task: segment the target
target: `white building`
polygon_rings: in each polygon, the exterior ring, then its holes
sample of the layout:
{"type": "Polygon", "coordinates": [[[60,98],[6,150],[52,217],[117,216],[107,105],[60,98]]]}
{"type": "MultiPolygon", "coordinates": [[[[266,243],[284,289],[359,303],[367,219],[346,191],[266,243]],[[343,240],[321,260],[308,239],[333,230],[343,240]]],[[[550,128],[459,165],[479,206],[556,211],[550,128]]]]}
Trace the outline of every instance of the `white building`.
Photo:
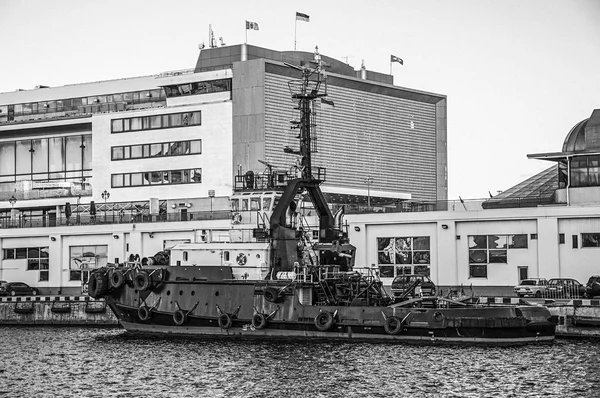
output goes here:
{"type": "Polygon", "coordinates": [[[494,294],[507,294],[520,280],[530,277],[553,278],[575,278],[584,284],[591,275],[600,273],[600,110],[595,110],[589,118],[577,124],[567,135],[561,152],[529,155],[530,158],[554,161],[558,164],[491,199],[485,201],[480,209],[468,210],[459,206],[455,211],[438,211],[348,215],[349,235],[359,254],[357,261],[377,267],[385,284],[389,284],[394,276],[413,272],[429,274],[436,284],[443,286],[473,286],[474,290],[494,294]]]}
{"type": "Polygon", "coordinates": [[[428,201],[447,200],[446,96],[394,86],[392,76],[362,69],[357,71],[345,63],[322,55],[297,51],[281,52],[245,45],[203,49],[194,70],[57,87],[38,86],[34,89],[0,94],[0,280],[21,281],[39,287],[42,292],[77,292],[86,276],[86,269],[124,260],[133,255],[151,255],[178,242],[201,242],[211,229],[223,230],[229,226],[229,197],[236,182],[234,176],[264,168],[262,161],[286,169],[295,160],[281,150],[297,140],[289,124],[295,113],[287,82],[299,78],[299,72],[284,63],[314,66],[317,58],[327,65],[327,85],[335,108],[318,107],[315,164],[328,170],[323,189],[329,200],[339,203],[397,203],[408,200],[428,201]]]}

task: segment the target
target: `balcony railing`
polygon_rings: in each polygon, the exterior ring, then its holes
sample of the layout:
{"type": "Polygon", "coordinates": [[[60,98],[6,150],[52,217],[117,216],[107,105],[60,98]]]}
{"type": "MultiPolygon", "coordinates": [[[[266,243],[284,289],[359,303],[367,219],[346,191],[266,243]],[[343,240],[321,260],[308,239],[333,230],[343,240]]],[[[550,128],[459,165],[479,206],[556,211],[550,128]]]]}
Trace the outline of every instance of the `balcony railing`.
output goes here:
{"type": "Polygon", "coordinates": [[[224,211],[210,211],[179,213],[170,213],[158,215],[138,214],[131,214],[113,211],[105,213],[100,211],[94,217],[87,212],[83,213],[73,213],[68,218],[63,215],[59,217],[53,217],[48,215],[42,216],[18,216],[12,219],[8,218],[0,219],[0,229],[13,228],[38,228],[68,226],[77,226],[111,224],[151,223],[164,222],[200,221],[213,220],[227,220],[232,218],[232,211],[226,210],[224,211]]]}

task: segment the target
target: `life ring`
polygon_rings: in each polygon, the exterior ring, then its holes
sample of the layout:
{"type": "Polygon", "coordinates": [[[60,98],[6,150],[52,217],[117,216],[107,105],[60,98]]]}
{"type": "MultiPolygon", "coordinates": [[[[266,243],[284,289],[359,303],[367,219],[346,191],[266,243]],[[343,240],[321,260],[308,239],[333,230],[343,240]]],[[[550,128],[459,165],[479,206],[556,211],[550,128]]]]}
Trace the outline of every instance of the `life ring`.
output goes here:
{"type": "Polygon", "coordinates": [[[433,315],[433,320],[437,322],[439,322],[443,321],[445,317],[443,313],[439,311],[436,311],[433,315]]]}
{"type": "Polygon", "coordinates": [[[173,320],[176,325],[179,326],[183,325],[187,320],[187,316],[185,312],[183,310],[179,309],[173,313],[173,320]]]}
{"type": "Polygon", "coordinates": [[[252,325],[257,329],[262,329],[266,327],[267,323],[267,316],[261,313],[258,313],[253,316],[252,321],[252,325]]]}
{"type": "Polygon", "coordinates": [[[140,271],[134,275],[133,280],[133,284],[135,289],[139,291],[144,291],[150,289],[151,285],[151,281],[149,275],[146,271],[140,271]]]}
{"type": "Polygon", "coordinates": [[[112,269],[109,273],[109,282],[110,286],[114,289],[117,289],[121,287],[125,282],[125,276],[123,272],[124,271],[112,269]]]}
{"type": "Polygon", "coordinates": [[[108,278],[106,274],[103,270],[96,270],[90,274],[88,285],[88,294],[93,298],[100,298],[108,293],[108,278]]]}
{"type": "Polygon", "coordinates": [[[236,258],[236,261],[238,265],[242,265],[242,266],[246,264],[247,262],[247,256],[243,253],[239,253],[236,258]]]}
{"type": "Polygon", "coordinates": [[[242,215],[238,212],[237,212],[232,215],[232,220],[233,224],[240,224],[242,221],[242,215]]]}
{"type": "Polygon", "coordinates": [[[334,322],[333,314],[329,312],[323,311],[318,314],[314,319],[314,323],[317,329],[321,331],[325,331],[329,330],[333,326],[334,322]]]}
{"type": "Polygon", "coordinates": [[[137,311],[138,316],[141,321],[146,321],[150,319],[151,317],[151,309],[148,307],[144,305],[138,308],[138,313],[137,311]]]}
{"type": "Polygon", "coordinates": [[[218,319],[218,323],[220,328],[225,330],[229,329],[232,325],[232,319],[230,315],[226,313],[222,313],[219,317],[218,319]]]}
{"type": "Polygon", "coordinates": [[[268,287],[264,290],[263,294],[266,300],[272,303],[277,303],[280,299],[279,290],[276,288],[272,287],[268,287]]]}
{"type": "Polygon", "coordinates": [[[384,325],[385,332],[391,335],[397,335],[402,330],[403,326],[402,322],[399,317],[393,316],[391,316],[386,319],[384,325]]]}

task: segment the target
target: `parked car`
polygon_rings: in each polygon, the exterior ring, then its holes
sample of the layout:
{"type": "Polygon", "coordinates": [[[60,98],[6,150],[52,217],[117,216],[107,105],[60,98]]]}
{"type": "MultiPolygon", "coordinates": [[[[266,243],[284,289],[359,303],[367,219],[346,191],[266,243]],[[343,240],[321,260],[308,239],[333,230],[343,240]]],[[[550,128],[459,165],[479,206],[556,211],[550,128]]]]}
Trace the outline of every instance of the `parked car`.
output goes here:
{"type": "Polygon", "coordinates": [[[585,293],[585,286],[576,280],[571,278],[553,278],[548,281],[548,283],[545,297],[561,299],[577,298],[582,297],[585,293]]]}
{"type": "Polygon", "coordinates": [[[544,278],[529,278],[521,281],[518,285],[513,288],[518,297],[523,297],[530,296],[534,297],[541,298],[546,292],[548,281],[544,278]]]}
{"type": "Polygon", "coordinates": [[[412,275],[398,275],[392,282],[391,287],[391,291],[394,298],[398,298],[404,294],[411,286],[415,285],[414,295],[417,296],[421,295],[426,296],[434,296],[436,293],[436,287],[435,285],[428,276],[411,274],[412,275]]]}
{"type": "Polygon", "coordinates": [[[586,285],[585,290],[585,294],[588,298],[592,298],[595,296],[599,296],[600,294],[600,275],[594,275],[589,278],[589,279],[586,285]]]}
{"type": "Polygon", "coordinates": [[[2,282],[0,285],[0,295],[9,295],[13,296],[18,295],[32,295],[34,296],[40,293],[37,288],[31,287],[25,283],[21,282],[2,282]]]}

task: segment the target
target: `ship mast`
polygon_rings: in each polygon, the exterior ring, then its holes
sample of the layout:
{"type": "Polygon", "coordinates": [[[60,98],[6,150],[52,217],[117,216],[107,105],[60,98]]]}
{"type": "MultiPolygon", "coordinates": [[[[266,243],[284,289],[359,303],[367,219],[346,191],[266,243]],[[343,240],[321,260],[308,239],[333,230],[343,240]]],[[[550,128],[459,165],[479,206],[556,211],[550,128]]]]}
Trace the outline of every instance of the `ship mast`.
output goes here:
{"type": "Polygon", "coordinates": [[[295,207],[294,201],[297,193],[306,191],[313,204],[319,220],[319,243],[331,243],[340,238],[340,232],[334,228],[334,218],[319,186],[323,182],[325,174],[324,168],[313,169],[312,160],[312,127],[311,118],[315,101],[319,98],[325,97],[327,93],[320,93],[322,73],[320,61],[315,69],[284,63],[289,67],[299,70],[302,74],[302,79],[288,82],[291,93],[292,99],[298,100],[298,108],[300,112],[300,121],[291,123],[299,125],[299,149],[297,150],[288,147],[284,148],[284,153],[300,155],[299,177],[289,181],[279,202],[273,211],[270,221],[272,250],[271,255],[271,266],[274,271],[291,271],[295,263],[301,264],[297,249],[298,245],[299,235],[295,228],[287,222],[288,210],[294,211],[295,207]]]}

